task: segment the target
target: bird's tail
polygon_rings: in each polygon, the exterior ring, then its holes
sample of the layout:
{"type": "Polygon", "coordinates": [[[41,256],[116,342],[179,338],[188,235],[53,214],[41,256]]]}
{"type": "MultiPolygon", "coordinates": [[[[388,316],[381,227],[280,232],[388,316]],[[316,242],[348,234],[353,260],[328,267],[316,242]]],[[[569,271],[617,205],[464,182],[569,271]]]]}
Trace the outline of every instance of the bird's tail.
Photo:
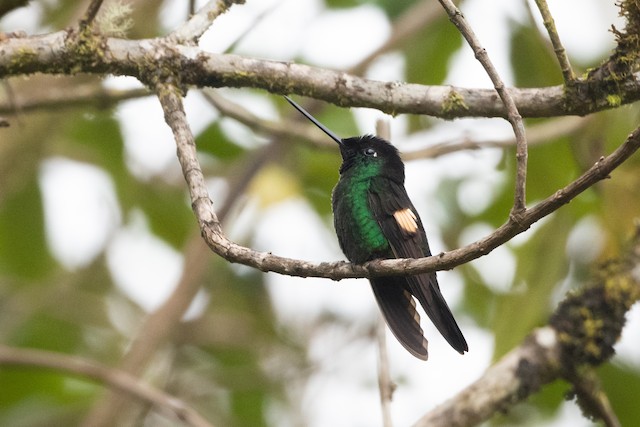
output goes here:
{"type": "Polygon", "coordinates": [[[398,341],[412,354],[416,357],[423,360],[427,360],[428,356],[428,342],[424,337],[422,328],[420,326],[420,317],[416,310],[415,302],[411,294],[406,278],[400,277],[380,277],[370,279],[372,288],[378,304],[385,320],[390,329],[398,341]]]}
{"type": "Polygon", "coordinates": [[[427,314],[440,333],[453,348],[461,354],[468,351],[468,345],[453,315],[440,291],[435,273],[428,273],[409,277],[407,279],[410,291],[419,301],[427,314]]]}

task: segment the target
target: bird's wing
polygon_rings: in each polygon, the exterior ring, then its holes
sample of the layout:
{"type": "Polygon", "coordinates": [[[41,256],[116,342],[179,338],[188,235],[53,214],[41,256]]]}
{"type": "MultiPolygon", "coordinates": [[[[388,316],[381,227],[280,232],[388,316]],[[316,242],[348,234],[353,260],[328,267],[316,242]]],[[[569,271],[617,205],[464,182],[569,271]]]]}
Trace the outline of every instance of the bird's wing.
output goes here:
{"type": "MultiPolygon", "coordinates": [[[[431,255],[426,235],[419,216],[409,198],[403,185],[384,178],[375,178],[372,183],[369,199],[371,209],[376,219],[389,243],[396,258],[418,258],[431,255]]],[[[440,291],[435,272],[404,277],[407,286],[402,286],[418,299],[430,319],[453,348],[462,353],[468,350],[467,344],[449,308],[440,291]]]]}

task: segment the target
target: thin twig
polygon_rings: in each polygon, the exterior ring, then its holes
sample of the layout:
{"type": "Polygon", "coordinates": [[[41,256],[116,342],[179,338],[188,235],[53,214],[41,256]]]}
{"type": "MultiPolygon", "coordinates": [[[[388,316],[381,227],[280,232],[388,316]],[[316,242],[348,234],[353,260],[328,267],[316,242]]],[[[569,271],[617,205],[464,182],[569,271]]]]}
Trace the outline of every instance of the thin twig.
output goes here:
{"type": "Polygon", "coordinates": [[[67,86],[63,89],[52,87],[43,93],[38,93],[36,97],[24,99],[13,96],[8,96],[6,101],[0,100],[0,114],[13,114],[18,115],[23,113],[46,109],[54,109],[57,111],[68,108],[89,107],[100,109],[110,108],[122,101],[154,95],[146,88],[129,89],[123,90],[106,88],[98,84],[93,83],[91,84],[80,84],[76,86],[71,91],[67,86]]]}
{"type": "Polygon", "coordinates": [[[572,372],[571,375],[566,376],[569,381],[573,384],[573,392],[583,412],[603,421],[606,427],[621,427],[621,424],[610,403],[609,399],[602,389],[598,378],[595,371],[590,369],[583,369],[579,372],[572,372]]]}
{"type": "Polygon", "coordinates": [[[103,0],[91,0],[91,2],[79,24],[80,28],[82,29],[86,28],[91,25],[98,13],[103,2],[103,0]]]}
{"type": "Polygon", "coordinates": [[[379,389],[382,415],[383,427],[392,427],[393,425],[391,414],[391,403],[395,386],[391,379],[389,365],[388,350],[386,344],[386,324],[381,314],[378,317],[376,329],[376,334],[378,346],[378,385],[379,389]]]}
{"type": "MultiPolygon", "coordinates": [[[[418,150],[403,152],[402,155],[403,160],[410,160],[430,158],[434,158],[460,151],[469,150],[476,150],[490,148],[500,148],[505,149],[516,145],[515,137],[505,139],[487,140],[458,139],[454,141],[440,142],[423,148],[418,150]]],[[[554,142],[557,138],[571,134],[584,127],[590,120],[590,118],[568,116],[548,120],[528,127],[527,133],[528,147],[537,146],[554,142]]]]}
{"type": "Polygon", "coordinates": [[[21,349],[0,345],[0,365],[33,367],[50,369],[79,376],[99,382],[146,403],[150,404],[160,412],[188,426],[199,427],[213,427],[210,423],[189,406],[179,399],[151,386],[132,375],[121,370],[106,367],[96,362],[75,356],[70,356],[48,351],[29,349],[21,349]]]}
{"type": "Polygon", "coordinates": [[[516,139],[516,172],[514,202],[511,215],[516,218],[522,215],[526,210],[526,184],[527,162],[528,157],[526,136],[522,118],[515,103],[484,48],[460,11],[451,0],[438,0],[445,9],[450,19],[470,45],[477,59],[486,71],[501,99],[507,112],[507,118],[513,129],[516,139]]]}
{"type": "Polygon", "coordinates": [[[298,140],[302,139],[307,141],[317,148],[330,148],[335,150],[335,143],[318,134],[317,129],[295,120],[288,120],[284,123],[263,119],[255,115],[245,108],[238,104],[220,95],[213,89],[206,89],[201,92],[207,101],[219,111],[223,115],[234,119],[259,133],[265,133],[276,138],[285,139],[298,140]]]}
{"type": "Polygon", "coordinates": [[[217,17],[224,13],[234,4],[243,4],[246,0],[211,0],[206,4],[184,24],[167,36],[179,43],[187,43],[196,44],[199,39],[210,26],[217,17]]]}
{"type": "MultiPolygon", "coordinates": [[[[378,383],[380,394],[381,407],[383,420],[383,427],[393,427],[391,413],[391,403],[395,387],[391,379],[387,345],[386,344],[386,325],[381,313],[379,313],[376,331],[378,346],[378,383]]],[[[376,121],[376,135],[386,140],[390,140],[390,126],[389,121],[380,119],[376,121]]]]}
{"type": "Polygon", "coordinates": [[[546,0],[535,0],[537,6],[543,19],[544,25],[548,33],[562,72],[565,84],[568,85],[572,84],[575,80],[575,75],[564,47],[561,41],[555,25],[555,22],[547,4],[546,0]]]}

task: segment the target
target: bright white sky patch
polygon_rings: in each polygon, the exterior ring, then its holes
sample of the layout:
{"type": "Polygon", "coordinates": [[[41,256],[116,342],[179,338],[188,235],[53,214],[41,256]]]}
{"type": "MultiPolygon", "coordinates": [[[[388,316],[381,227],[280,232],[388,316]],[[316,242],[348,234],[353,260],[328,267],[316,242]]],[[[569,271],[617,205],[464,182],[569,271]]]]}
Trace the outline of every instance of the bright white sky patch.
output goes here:
{"type": "Polygon", "coordinates": [[[302,51],[304,58],[310,63],[319,64],[330,67],[345,68],[355,64],[372,52],[386,40],[390,32],[390,24],[385,14],[377,8],[369,5],[364,5],[360,7],[347,9],[326,11],[315,19],[305,33],[307,40],[302,51]]]}
{"type": "Polygon", "coordinates": [[[151,233],[142,214],[134,211],[130,216],[129,224],[117,232],[107,248],[107,264],[115,282],[122,292],[139,305],[148,311],[154,310],[166,300],[175,287],[180,277],[183,266],[182,255],[151,233]]]}
{"type": "Polygon", "coordinates": [[[41,166],[39,179],[43,197],[47,241],[55,258],[68,269],[80,268],[91,262],[102,250],[106,242],[120,222],[120,211],[111,179],[109,175],[97,167],[60,157],[47,159],[41,166]]]}

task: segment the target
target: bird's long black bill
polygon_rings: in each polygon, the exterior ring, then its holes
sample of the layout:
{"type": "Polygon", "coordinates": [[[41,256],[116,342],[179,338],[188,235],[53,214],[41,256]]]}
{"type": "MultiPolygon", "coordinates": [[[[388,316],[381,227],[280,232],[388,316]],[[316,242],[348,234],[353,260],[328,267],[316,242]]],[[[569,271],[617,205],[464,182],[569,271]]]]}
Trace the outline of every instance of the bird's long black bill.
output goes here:
{"type": "Polygon", "coordinates": [[[338,144],[342,145],[342,139],[338,137],[338,136],[312,116],[312,115],[286,95],[283,97],[295,108],[309,120],[319,128],[332,139],[338,144]]]}

